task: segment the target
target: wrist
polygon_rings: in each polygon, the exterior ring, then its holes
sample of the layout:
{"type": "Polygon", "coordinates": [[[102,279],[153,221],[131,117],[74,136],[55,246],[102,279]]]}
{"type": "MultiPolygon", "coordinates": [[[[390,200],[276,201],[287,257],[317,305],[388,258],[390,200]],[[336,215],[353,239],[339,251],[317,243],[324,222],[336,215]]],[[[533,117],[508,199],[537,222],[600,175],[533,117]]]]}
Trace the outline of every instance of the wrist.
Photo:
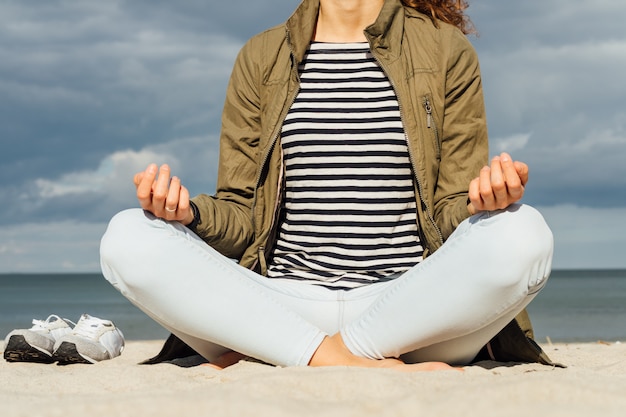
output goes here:
{"type": "Polygon", "coordinates": [[[200,224],[200,215],[199,210],[196,204],[191,201],[190,202],[190,213],[185,220],[184,225],[188,228],[194,231],[196,227],[200,224]]]}

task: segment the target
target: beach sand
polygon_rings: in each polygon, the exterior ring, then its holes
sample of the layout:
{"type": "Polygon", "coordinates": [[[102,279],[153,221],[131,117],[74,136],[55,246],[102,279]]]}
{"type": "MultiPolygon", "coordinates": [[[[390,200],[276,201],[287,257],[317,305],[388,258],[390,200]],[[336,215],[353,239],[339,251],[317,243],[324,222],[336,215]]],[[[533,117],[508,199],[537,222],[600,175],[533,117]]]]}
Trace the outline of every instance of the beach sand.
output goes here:
{"type": "Polygon", "coordinates": [[[64,366],[0,361],[0,412],[2,416],[134,416],[304,416],[479,416],[483,417],[540,416],[626,416],[626,343],[553,344],[544,347],[553,360],[567,365],[566,370],[535,364],[507,364],[487,362],[464,368],[464,372],[452,371],[408,374],[389,370],[374,370],[342,367],[326,368],[280,368],[252,362],[241,362],[221,372],[205,365],[185,368],[170,364],[136,365],[159,351],[162,341],[130,341],[120,357],[93,365],[72,365],[64,366]]]}

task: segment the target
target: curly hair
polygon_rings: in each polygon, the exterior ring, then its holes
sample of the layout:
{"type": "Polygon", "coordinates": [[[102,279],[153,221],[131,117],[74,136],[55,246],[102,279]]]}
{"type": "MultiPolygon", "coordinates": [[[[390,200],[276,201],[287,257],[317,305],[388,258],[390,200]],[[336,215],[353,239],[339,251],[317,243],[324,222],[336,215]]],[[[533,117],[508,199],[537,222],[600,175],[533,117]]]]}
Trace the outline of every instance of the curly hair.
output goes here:
{"type": "Polygon", "coordinates": [[[465,34],[477,33],[468,16],[464,14],[464,10],[468,7],[468,3],[463,0],[401,0],[406,7],[411,7],[424,14],[430,17],[434,25],[438,27],[438,21],[442,21],[453,25],[457,27],[465,34]]]}

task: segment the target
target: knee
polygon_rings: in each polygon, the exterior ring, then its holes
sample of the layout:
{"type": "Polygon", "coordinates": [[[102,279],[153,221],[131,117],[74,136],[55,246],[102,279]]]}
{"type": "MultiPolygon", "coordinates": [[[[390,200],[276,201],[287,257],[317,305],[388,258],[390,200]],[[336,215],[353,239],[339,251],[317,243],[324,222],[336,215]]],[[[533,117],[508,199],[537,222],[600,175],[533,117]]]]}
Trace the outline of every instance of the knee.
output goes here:
{"type": "Polygon", "coordinates": [[[528,205],[514,205],[509,208],[509,213],[513,214],[512,219],[513,223],[512,228],[513,228],[512,235],[515,240],[518,240],[520,245],[528,249],[533,248],[536,256],[543,257],[548,256],[552,256],[553,248],[553,234],[540,212],[534,208],[528,205]]]}
{"type": "Polygon", "coordinates": [[[538,291],[545,283],[550,274],[553,254],[553,234],[540,212],[531,206],[525,205],[514,205],[505,210],[507,218],[505,232],[509,237],[509,244],[508,249],[512,256],[509,265],[514,269],[519,268],[527,273],[523,275],[527,281],[528,288],[530,292],[538,291]]]}
{"type": "Polygon", "coordinates": [[[101,240],[100,247],[101,264],[106,265],[112,265],[128,256],[129,254],[136,245],[134,241],[137,237],[140,229],[148,222],[147,213],[140,209],[129,209],[118,213],[111,219],[101,240]]]}

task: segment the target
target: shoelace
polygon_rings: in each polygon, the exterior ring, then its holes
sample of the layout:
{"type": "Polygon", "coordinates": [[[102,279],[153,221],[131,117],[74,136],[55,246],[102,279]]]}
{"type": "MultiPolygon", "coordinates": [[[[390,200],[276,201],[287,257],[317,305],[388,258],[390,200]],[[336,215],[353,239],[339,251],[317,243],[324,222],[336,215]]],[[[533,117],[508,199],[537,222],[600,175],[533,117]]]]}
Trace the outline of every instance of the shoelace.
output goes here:
{"type": "Polygon", "coordinates": [[[82,337],[91,338],[96,338],[98,331],[101,326],[109,326],[109,323],[98,320],[93,319],[88,319],[80,320],[76,327],[74,328],[73,333],[82,337]]]}
{"type": "Polygon", "coordinates": [[[76,324],[67,319],[63,319],[60,317],[56,315],[50,315],[46,320],[42,320],[34,319],[32,321],[33,326],[32,326],[31,330],[48,330],[50,325],[51,324],[55,321],[59,320],[60,321],[64,321],[67,323],[71,323],[74,327],[75,325],[76,324]]]}

